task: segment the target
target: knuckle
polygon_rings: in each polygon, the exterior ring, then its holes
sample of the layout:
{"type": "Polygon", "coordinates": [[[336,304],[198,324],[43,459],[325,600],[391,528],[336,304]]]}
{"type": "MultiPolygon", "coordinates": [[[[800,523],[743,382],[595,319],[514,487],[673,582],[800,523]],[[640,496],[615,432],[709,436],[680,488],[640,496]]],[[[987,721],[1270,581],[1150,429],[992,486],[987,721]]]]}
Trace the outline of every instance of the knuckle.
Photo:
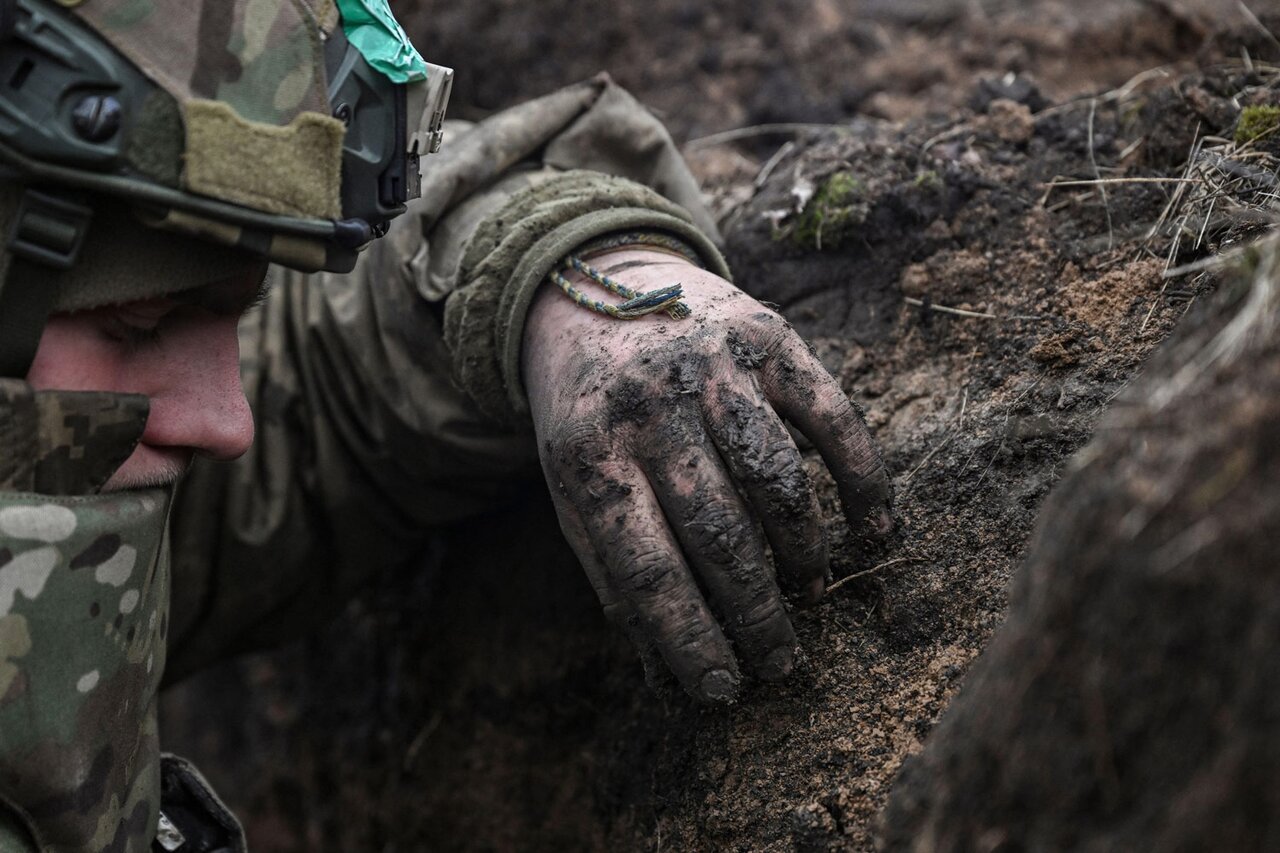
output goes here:
{"type": "Polygon", "coordinates": [[[575,463],[585,461],[599,461],[609,452],[609,436],[592,421],[569,421],[556,429],[550,438],[549,443],[553,456],[558,463],[575,463]]]}
{"type": "Polygon", "coordinates": [[[758,334],[785,334],[792,333],[791,326],[780,313],[763,305],[759,305],[758,310],[749,315],[749,321],[758,334]]]}
{"type": "Polygon", "coordinates": [[[674,626],[668,645],[674,652],[686,657],[696,655],[700,657],[717,643],[717,639],[714,628],[710,625],[701,621],[686,620],[674,626]]]}
{"type": "Polygon", "coordinates": [[[778,439],[770,446],[761,462],[761,474],[770,482],[780,487],[792,489],[807,487],[807,475],[804,470],[802,458],[796,448],[787,440],[778,439]]]}
{"type": "Polygon", "coordinates": [[[824,389],[819,399],[827,410],[827,420],[833,436],[839,441],[846,444],[853,443],[870,444],[869,435],[862,415],[839,388],[824,389]]]}
{"type": "Polygon", "coordinates": [[[788,350],[797,343],[798,338],[792,328],[779,317],[776,322],[765,323],[760,331],[762,344],[767,351],[773,354],[788,350]]]}
{"type": "MultiPolygon", "coordinates": [[[[772,316],[759,320],[755,332],[758,342],[772,355],[782,355],[795,356],[808,355],[807,345],[787,320],[779,315],[773,314],[772,316]]],[[[802,358],[802,364],[808,359],[802,358]]]]}
{"type": "Polygon", "coordinates": [[[738,628],[747,631],[754,631],[764,628],[770,628],[782,621],[789,623],[780,599],[774,595],[759,595],[744,607],[732,618],[738,628]]]}
{"type": "Polygon", "coordinates": [[[670,588],[674,579],[676,566],[670,554],[656,543],[646,543],[642,541],[636,543],[624,553],[615,570],[615,582],[619,588],[632,593],[659,593],[670,588]]]}
{"type": "Polygon", "coordinates": [[[606,425],[606,429],[615,429],[621,426],[629,425],[639,427],[650,423],[660,412],[660,393],[650,381],[644,381],[632,375],[623,375],[610,384],[603,393],[606,425]]]}
{"type": "Polygon", "coordinates": [[[739,562],[743,548],[750,540],[750,526],[743,512],[729,501],[721,500],[707,503],[690,521],[685,523],[690,543],[700,554],[718,564],[729,565],[739,562]]]}
{"type": "Polygon", "coordinates": [[[885,476],[884,466],[879,450],[867,427],[861,414],[851,401],[840,394],[838,405],[833,405],[827,421],[832,439],[841,450],[849,463],[860,476],[871,478],[885,476]]]}

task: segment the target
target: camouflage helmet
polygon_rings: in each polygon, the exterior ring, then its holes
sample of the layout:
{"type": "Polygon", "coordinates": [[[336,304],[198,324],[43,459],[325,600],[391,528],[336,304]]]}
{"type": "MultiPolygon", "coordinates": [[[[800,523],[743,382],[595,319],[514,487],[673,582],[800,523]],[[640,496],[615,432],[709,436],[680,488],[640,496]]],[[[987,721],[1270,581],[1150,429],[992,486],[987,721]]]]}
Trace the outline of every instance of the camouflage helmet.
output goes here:
{"type": "Polygon", "coordinates": [[[211,281],[232,258],[261,257],[304,271],[350,271],[360,248],[380,235],[418,191],[418,157],[437,149],[453,72],[423,62],[381,0],[0,0],[0,226],[5,240],[0,267],[0,375],[24,375],[47,314],[155,295],[211,281]],[[146,261],[166,274],[137,276],[138,246],[146,244],[146,261]]]}

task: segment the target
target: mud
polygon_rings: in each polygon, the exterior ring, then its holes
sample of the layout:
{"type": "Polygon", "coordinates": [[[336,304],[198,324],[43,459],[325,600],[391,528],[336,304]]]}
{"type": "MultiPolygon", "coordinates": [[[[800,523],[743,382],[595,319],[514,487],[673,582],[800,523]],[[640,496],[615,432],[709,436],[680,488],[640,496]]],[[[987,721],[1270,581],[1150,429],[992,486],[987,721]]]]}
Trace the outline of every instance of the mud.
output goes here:
{"type": "Polygon", "coordinates": [[[730,332],[726,341],[734,362],[740,367],[750,370],[759,369],[764,363],[768,356],[768,352],[745,340],[735,332],[730,332]]]}
{"type": "Polygon", "coordinates": [[[1049,187],[1056,180],[1180,177],[1196,134],[1229,138],[1245,102],[1277,100],[1275,77],[1216,64],[1240,57],[1280,59],[1259,32],[1232,23],[1233,2],[854,3],[855,16],[828,2],[680,3],[538,6],[495,1],[411,11],[461,66],[491,55],[459,95],[477,113],[595,70],[608,54],[618,77],[661,109],[681,139],[761,121],[839,122],[789,138],[755,134],[738,146],[700,145],[687,149],[722,217],[729,259],[744,290],[777,306],[866,413],[893,477],[899,535],[875,552],[848,531],[830,477],[812,451],[803,460],[817,493],[836,584],[819,607],[791,613],[803,652],[783,684],[748,683],[732,709],[707,711],[672,689],[651,690],[623,635],[607,626],[536,482],[522,507],[449,531],[427,565],[353,602],[339,624],[300,645],[223,667],[170,695],[164,712],[168,747],[195,757],[247,822],[255,850],[865,850],[902,761],[918,751],[1006,611],[1007,588],[1043,499],[1111,402],[1188,309],[1215,287],[1211,275],[1162,275],[1240,236],[1241,224],[1198,209],[1193,222],[1163,215],[1177,191],[1171,182],[1049,187]],[[660,31],[661,49],[632,35],[660,31]],[[1137,73],[1172,64],[1118,92],[1137,73]],[[558,21],[556,29],[534,26],[533,15],[558,21]]]}
{"type": "MultiPolygon", "coordinates": [[[[1048,100],[1061,101],[1098,87],[1117,86],[1152,67],[1226,55],[1238,57],[1241,43],[1257,58],[1272,48],[1265,34],[1247,28],[1234,0],[1035,0],[705,0],[665,0],[649,3],[554,0],[533,4],[504,0],[477,0],[464,6],[439,0],[397,0],[393,5],[429,58],[461,69],[454,91],[455,112],[472,119],[605,69],[662,116],[678,139],[691,139],[735,127],[788,122],[842,123],[855,114],[899,121],[974,108],[973,81],[998,80],[1010,71],[1035,77],[1048,100]]],[[[777,149],[777,136],[756,140],[765,157],[777,149]]],[[[1257,2],[1253,9],[1270,24],[1277,11],[1257,2]]]]}

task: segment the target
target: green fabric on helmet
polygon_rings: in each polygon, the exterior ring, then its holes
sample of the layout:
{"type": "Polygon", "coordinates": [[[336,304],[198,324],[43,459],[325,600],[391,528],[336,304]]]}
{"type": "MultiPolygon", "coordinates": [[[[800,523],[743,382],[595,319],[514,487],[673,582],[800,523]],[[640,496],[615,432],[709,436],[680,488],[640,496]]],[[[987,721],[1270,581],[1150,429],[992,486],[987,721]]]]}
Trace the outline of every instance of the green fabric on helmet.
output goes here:
{"type": "Polygon", "coordinates": [[[341,13],[344,31],[350,43],[358,49],[369,65],[398,84],[426,80],[428,72],[426,62],[416,50],[393,15],[386,0],[336,0],[341,13]]]}

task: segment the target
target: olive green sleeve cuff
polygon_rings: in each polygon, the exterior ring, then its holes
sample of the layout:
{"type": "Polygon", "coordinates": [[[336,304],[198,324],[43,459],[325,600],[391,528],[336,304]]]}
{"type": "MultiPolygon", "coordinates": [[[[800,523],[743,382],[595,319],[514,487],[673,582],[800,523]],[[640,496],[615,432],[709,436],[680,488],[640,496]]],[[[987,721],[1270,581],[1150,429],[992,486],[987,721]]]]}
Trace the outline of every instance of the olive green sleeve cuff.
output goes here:
{"type": "Polygon", "coordinates": [[[706,268],[727,279],[730,273],[721,254],[708,237],[694,225],[689,212],[650,189],[628,180],[586,171],[570,171],[517,193],[479,225],[460,263],[457,289],[450,296],[445,307],[444,339],[452,355],[455,378],[485,414],[505,422],[523,422],[529,419],[529,407],[521,377],[520,358],[525,319],[537,289],[564,257],[591,240],[614,233],[637,231],[661,232],[681,239],[696,251],[706,268]]]}

